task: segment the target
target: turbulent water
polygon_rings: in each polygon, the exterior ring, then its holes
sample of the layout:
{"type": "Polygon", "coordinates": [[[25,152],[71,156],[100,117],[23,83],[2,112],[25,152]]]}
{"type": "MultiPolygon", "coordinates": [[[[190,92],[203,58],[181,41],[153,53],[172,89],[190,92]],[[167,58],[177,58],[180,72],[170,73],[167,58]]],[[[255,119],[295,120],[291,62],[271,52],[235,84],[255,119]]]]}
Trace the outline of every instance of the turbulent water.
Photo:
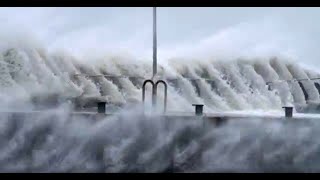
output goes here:
{"type": "MultiPolygon", "coordinates": [[[[301,79],[319,77],[318,73],[304,69],[286,59],[275,58],[239,59],[225,61],[217,59],[170,59],[160,65],[157,79],[164,79],[168,84],[168,108],[171,112],[193,110],[191,104],[196,103],[204,104],[206,112],[241,110],[280,110],[283,105],[305,104],[309,101],[319,102],[319,92],[313,81],[302,81],[302,86],[297,82],[280,82],[272,84],[272,90],[268,90],[267,82],[274,82],[278,80],[301,79]]],[[[136,104],[141,102],[142,85],[144,80],[151,78],[151,63],[137,59],[123,56],[115,56],[83,61],[79,60],[74,57],[63,54],[49,54],[44,51],[27,48],[23,49],[16,48],[3,51],[0,55],[0,81],[1,87],[0,94],[3,100],[9,105],[12,101],[36,105],[47,106],[54,105],[68,100],[80,107],[88,106],[95,100],[105,100],[110,104],[117,105],[136,104]]],[[[158,101],[163,103],[163,87],[159,85],[158,101]]],[[[151,92],[151,88],[147,87],[147,94],[151,92]]]]}
{"type": "MultiPolygon", "coordinates": [[[[320,142],[317,137],[320,123],[312,120],[300,122],[265,121],[258,118],[253,121],[244,119],[216,128],[203,124],[201,120],[171,122],[169,127],[166,121],[156,116],[144,117],[138,116],[141,109],[142,82],[152,76],[150,62],[124,56],[111,56],[84,61],[66,54],[50,54],[43,50],[28,48],[3,49],[0,55],[0,83],[1,111],[51,110],[46,113],[35,116],[21,116],[10,113],[1,113],[0,126],[0,172],[165,172],[169,171],[196,172],[276,172],[299,171],[308,172],[319,171],[319,158],[320,142]],[[70,111],[94,107],[97,100],[106,100],[110,106],[126,107],[117,115],[97,121],[89,117],[69,117],[70,111]]],[[[282,57],[225,60],[209,58],[205,59],[188,59],[178,58],[162,61],[159,67],[157,79],[164,79],[168,84],[168,112],[193,112],[192,104],[196,103],[205,104],[204,113],[235,111],[282,111],[282,106],[287,105],[302,106],[319,100],[319,93],[315,81],[291,82],[273,83],[272,90],[268,90],[267,82],[281,80],[310,78],[319,77],[318,73],[302,68],[289,59],[282,57]]],[[[159,85],[158,101],[163,102],[163,87],[159,85]]],[[[147,95],[151,95],[151,88],[147,87],[147,95]]]]}
{"type": "Polygon", "coordinates": [[[33,116],[29,115],[1,114],[0,163],[0,172],[7,172],[319,172],[319,157],[320,143],[318,138],[320,125],[318,120],[288,121],[277,121],[257,118],[252,120],[242,119],[231,121],[223,126],[217,127],[206,125],[199,119],[190,120],[178,119],[169,122],[155,116],[144,118],[137,113],[138,109],[124,112],[120,115],[96,121],[81,116],[70,118],[67,106],[62,106],[56,110],[33,116]]]}

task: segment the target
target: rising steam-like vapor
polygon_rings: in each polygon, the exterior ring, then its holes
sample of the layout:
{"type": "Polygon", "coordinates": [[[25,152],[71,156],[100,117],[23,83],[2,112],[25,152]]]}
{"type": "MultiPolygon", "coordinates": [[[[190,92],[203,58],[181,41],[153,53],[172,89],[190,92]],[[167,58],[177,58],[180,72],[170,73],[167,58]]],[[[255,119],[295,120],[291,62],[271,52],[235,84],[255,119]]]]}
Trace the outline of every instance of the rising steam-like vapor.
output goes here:
{"type": "Polygon", "coordinates": [[[1,114],[0,163],[1,172],[313,172],[319,172],[319,142],[318,138],[319,122],[311,120],[295,121],[277,121],[257,118],[252,120],[238,119],[220,127],[203,126],[201,119],[185,120],[180,118],[170,122],[155,116],[144,117],[138,114],[139,108],[124,112],[120,115],[96,121],[82,116],[70,118],[65,105],[55,110],[35,116],[19,114],[1,114]]]}

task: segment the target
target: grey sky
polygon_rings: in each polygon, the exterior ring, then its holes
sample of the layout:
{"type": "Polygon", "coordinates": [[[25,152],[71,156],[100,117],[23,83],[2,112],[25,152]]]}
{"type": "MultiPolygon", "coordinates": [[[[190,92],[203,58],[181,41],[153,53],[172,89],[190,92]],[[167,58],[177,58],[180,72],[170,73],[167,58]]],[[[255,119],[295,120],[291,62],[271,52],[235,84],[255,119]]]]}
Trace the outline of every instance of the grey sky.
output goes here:
{"type": "MultiPolygon", "coordinates": [[[[203,49],[209,52],[214,49],[212,53],[218,53],[222,51],[226,53],[233,53],[245,51],[259,53],[258,49],[266,47],[270,50],[287,51],[293,52],[301,61],[319,65],[320,52],[318,48],[320,44],[320,26],[318,22],[320,15],[320,8],[314,8],[215,8],[187,8],[170,7],[166,8],[158,8],[158,34],[160,53],[168,52],[174,54],[179,52],[183,55],[183,50],[190,52],[190,49],[197,49],[204,53],[203,49]]],[[[0,8],[0,18],[1,28],[0,33],[9,33],[13,36],[18,33],[32,35],[50,49],[67,49],[75,53],[96,52],[108,50],[125,49],[133,53],[150,53],[152,25],[152,8],[131,8],[102,7],[98,8],[0,8]]]]}

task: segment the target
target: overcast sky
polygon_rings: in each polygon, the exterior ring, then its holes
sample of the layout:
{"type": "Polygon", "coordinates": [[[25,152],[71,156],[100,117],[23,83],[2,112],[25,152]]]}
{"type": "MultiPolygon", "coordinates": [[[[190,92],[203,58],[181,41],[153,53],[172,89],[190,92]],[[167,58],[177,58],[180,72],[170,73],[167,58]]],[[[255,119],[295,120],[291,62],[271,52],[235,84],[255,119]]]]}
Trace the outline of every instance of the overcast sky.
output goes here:
{"type": "MultiPolygon", "coordinates": [[[[298,58],[300,62],[310,63],[314,65],[320,65],[320,36],[320,26],[318,22],[320,12],[320,8],[242,8],[238,7],[232,8],[214,8],[209,7],[203,8],[169,7],[167,8],[158,8],[158,40],[160,55],[179,55],[187,53],[203,55],[209,53],[224,54],[239,54],[243,53],[250,54],[277,53],[282,52],[291,54],[298,58]]],[[[138,8],[123,8],[111,7],[89,8],[0,8],[1,33],[11,38],[21,37],[19,41],[25,39],[36,39],[50,50],[57,49],[63,49],[68,50],[75,54],[94,52],[100,53],[121,50],[136,54],[150,55],[151,51],[152,39],[152,8],[148,7],[138,8]]]]}

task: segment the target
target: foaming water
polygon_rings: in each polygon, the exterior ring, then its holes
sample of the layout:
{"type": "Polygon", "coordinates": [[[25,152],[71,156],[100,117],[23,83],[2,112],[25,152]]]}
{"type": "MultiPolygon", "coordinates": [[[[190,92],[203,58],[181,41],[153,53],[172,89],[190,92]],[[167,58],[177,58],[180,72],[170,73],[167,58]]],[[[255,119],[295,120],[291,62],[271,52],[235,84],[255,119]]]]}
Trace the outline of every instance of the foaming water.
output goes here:
{"type": "Polygon", "coordinates": [[[96,120],[92,117],[77,116],[69,117],[71,106],[64,105],[56,109],[33,116],[20,114],[1,114],[0,167],[1,172],[314,172],[319,172],[319,162],[318,154],[320,142],[317,138],[320,126],[319,121],[310,119],[301,121],[277,121],[265,118],[231,120],[225,125],[218,127],[212,127],[208,123],[205,127],[201,120],[196,118],[191,120],[179,119],[172,121],[167,121],[157,116],[140,116],[141,108],[135,108],[104,119],[96,120]]]}

